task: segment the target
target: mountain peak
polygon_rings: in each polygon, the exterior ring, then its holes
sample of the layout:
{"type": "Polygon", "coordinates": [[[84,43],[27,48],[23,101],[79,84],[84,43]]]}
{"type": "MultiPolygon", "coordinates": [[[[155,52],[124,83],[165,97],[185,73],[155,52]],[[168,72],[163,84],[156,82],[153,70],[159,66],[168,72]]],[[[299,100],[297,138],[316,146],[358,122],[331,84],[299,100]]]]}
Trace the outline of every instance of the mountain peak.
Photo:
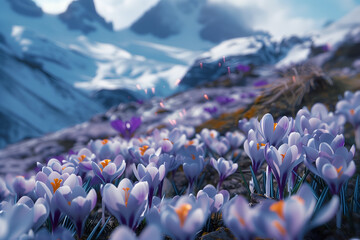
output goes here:
{"type": "Polygon", "coordinates": [[[107,29],[111,31],[113,30],[113,24],[107,22],[97,13],[94,2],[93,0],[76,0],[70,4],[65,12],[59,15],[59,18],[67,25],[69,29],[75,30],[79,30],[86,34],[96,30],[95,23],[99,23],[100,24],[107,29]]]}
{"type": "Polygon", "coordinates": [[[20,14],[32,17],[40,17],[44,14],[43,13],[42,9],[38,6],[37,7],[36,3],[31,0],[8,0],[12,9],[16,12],[20,14]]]}

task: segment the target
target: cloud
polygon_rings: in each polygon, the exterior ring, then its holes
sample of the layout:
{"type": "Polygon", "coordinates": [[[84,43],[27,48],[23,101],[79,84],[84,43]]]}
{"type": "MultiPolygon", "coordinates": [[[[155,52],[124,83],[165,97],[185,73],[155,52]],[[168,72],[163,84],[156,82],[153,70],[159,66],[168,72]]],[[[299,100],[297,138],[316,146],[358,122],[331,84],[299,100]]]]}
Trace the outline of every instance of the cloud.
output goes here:
{"type": "Polygon", "coordinates": [[[94,0],[95,5],[97,10],[100,15],[104,17],[106,21],[110,21],[113,22],[114,28],[115,30],[119,30],[125,28],[129,26],[136,20],[140,17],[150,8],[157,4],[160,0],[145,0],[147,1],[141,0],[94,0]]]}
{"type": "Polygon", "coordinates": [[[270,32],[273,36],[277,37],[288,36],[294,34],[300,35],[318,28],[321,24],[317,23],[314,19],[310,18],[303,17],[297,14],[292,8],[292,4],[289,3],[289,1],[279,0],[244,0],[240,1],[232,0],[209,0],[209,2],[221,4],[229,4],[234,6],[245,11],[252,16],[251,21],[246,23],[252,27],[254,31],[265,31],[270,32]]]}
{"type": "Polygon", "coordinates": [[[51,14],[58,14],[63,12],[67,9],[68,5],[74,0],[32,0],[40,7],[41,7],[44,12],[51,14]]]}

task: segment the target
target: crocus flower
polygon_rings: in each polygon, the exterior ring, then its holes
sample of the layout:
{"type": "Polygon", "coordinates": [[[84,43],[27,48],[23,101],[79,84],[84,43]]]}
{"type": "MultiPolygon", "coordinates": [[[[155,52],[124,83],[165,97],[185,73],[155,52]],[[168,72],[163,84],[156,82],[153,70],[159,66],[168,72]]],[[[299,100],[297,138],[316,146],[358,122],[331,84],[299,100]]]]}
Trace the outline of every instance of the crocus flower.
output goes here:
{"type": "Polygon", "coordinates": [[[228,191],[224,190],[222,190],[218,192],[214,186],[210,184],[208,184],[201,190],[197,193],[197,198],[199,198],[203,195],[205,195],[208,199],[210,212],[212,213],[216,213],[220,211],[223,205],[227,203],[230,197],[230,195],[228,191]]]}
{"type": "Polygon", "coordinates": [[[238,164],[236,163],[234,163],[230,160],[225,160],[224,158],[220,157],[217,161],[213,158],[210,159],[210,163],[215,169],[218,172],[219,176],[219,180],[217,188],[218,190],[222,184],[222,183],[227,177],[231,175],[237,170],[238,166],[238,164]]]}
{"type": "Polygon", "coordinates": [[[252,164],[252,167],[255,175],[257,174],[258,170],[261,166],[265,160],[264,149],[265,151],[265,145],[264,143],[259,141],[254,130],[250,129],[248,133],[248,138],[245,140],[244,145],[244,150],[245,152],[251,160],[252,164]]]}
{"type": "Polygon", "coordinates": [[[82,148],[78,153],[79,154],[70,155],[68,159],[68,160],[63,161],[63,167],[67,167],[73,165],[73,166],[78,168],[80,174],[82,173],[86,173],[91,170],[92,170],[92,163],[96,158],[95,154],[90,151],[90,150],[86,148],[82,148]]]}
{"type": "Polygon", "coordinates": [[[183,163],[183,169],[186,176],[189,182],[189,186],[188,191],[191,192],[193,191],[193,184],[202,171],[204,167],[204,153],[201,147],[191,145],[186,148],[178,155],[181,160],[183,163]]]}
{"type": "Polygon", "coordinates": [[[55,240],[64,239],[69,240],[74,239],[73,234],[72,232],[71,232],[67,229],[60,226],[61,227],[59,227],[51,233],[49,232],[44,228],[41,229],[36,233],[35,238],[37,240],[55,240]]]}
{"type": "Polygon", "coordinates": [[[260,124],[258,120],[256,118],[252,118],[248,120],[249,119],[244,118],[244,119],[239,120],[238,124],[238,128],[243,132],[247,135],[250,129],[256,130],[260,128],[260,124]]]}
{"type": "Polygon", "coordinates": [[[74,174],[72,174],[64,179],[62,175],[60,175],[56,172],[53,172],[48,176],[41,172],[39,172],[36,177],[37,181],[35,187],[35,192],[38,197],[43,197],[47,202],[50,208],[50,218],[52,225],[53,230],[55,230],[57,226],[58,222],[60,218],[61,212],[57,203],[54,197],[54,195],[59,188],[63,186],[67,186],[71,189],[77,186],[82,186],[82,179],[74,174]]]}
{"type": "Polygon", "coordinates": [[[237,131],[233,131],[235,132],[227,132],[225,135],[229,142],[232,149],[236,149],[240,147],[242,145],[246,138],[245,135],[237,131]]]}
{"type": "Polygon", "coordinates": [[[251,208],[250,207],[247,201],[244,197],[240,196],[235,196],[237,197],[232,198],[228,203],[223,206],[222,215],[225,224],[236,238],[237,239],[250,239],[256,236],[255,233],[256,227],[255,223],[253,219],[258,214],[260,214],[259,207],[251,208]]]}
{"type": "Polygon", "coordinates": [[[306,184],[302,185],[297,194],[290,197],[284,200],[281,200],[277,202],[269,201],[263,203],[262,214],[256,218],[258,235],[262,237],[277,239],[302,239],[305,233],[312,228],[316,227],[328,221],[333,218],[338,209],[339,204],[339,200],[337,196],[333,196],[330,202],[319,210],[316,215],[312,219],[316,204],[316,200],[310,187],[306,184]]]}
{"type": "Polygon", "coordinates": [[[160,229],[156,226],[154,225],[150,225],[145,228],[137,238],[136,234],[133,231],[126,226],[120,226],[115,229],[112,233],[110,237],[110,240],[146,240],[150,239],[155,240],[159,240],[163,239],[160,229]]]}
{"type": "Polygon", "coordinates": [[[183,196],[178,199],[174,205],[169,204],[163,207],[160,212],[160,218],[163,231],[174,239],[179,240],[186,240],[193,239],[195,235],[203,226],[207,218],[208,214],[208,204],[204,201],[196,201],[195,197],[187,196],[183,196]]]}
{"type": "Polygon", "coordinates": [[[210,141],[208,146],[212,151],[220,156],[225,156],[225,155],[230,149],[230,144],[229,140],[225,137],[222,136],[218,139],[213,139],[210,141]]]}
{"type": "Polygon", "coordinates": [[[244,72],[245,73],[250,71],[251,70],[250,66],[242,64],[238,64],[240,65],[237,65],[236,69],[240,72],[244,72]]]}
{"type": "Polygon", "coordinates": [[[120,148],[121,146],[119,141],[116,141],[107,139],[99,140],[99,139],[94,141],[92,140],[89,142],[88,147],[90,151],[94,153],[98,160],[106,159],[110,159],[113,160],[120,152],[120,148]]]}
{"type": "MultiPolygon", "coordinates": [[[[152,200],[154,193],[158,187],[158,186],[162,187],[162,185],[160,184],[163,180],[165,176],[165,165],[160,165],[162,166],[157,167],[155,163],[149,163],[149,165],[145,167],[144,165],[140,164],[137,165],[137,169],[134,164],[133,167],[133,171],[136,178],[140,181],[145,181],[148,183],[149,189],[149,195],[148,199],[149,203],[149,208],[151,208],[152,200]]],[[[159,192],[162,189],[158,189],[159,192]]]]}
{"type": "Polygon", "coordinates": [[[317,157],[315,164],[315,168],[311,163],[305,162],[307,167],[314,173],[321,177],[328,185],[330,189],[333,194],[338,194],[344,182],[346,182],[349,178],[353,176],[356,170],[355,164],[353,160],[349,161],[342,155],[334,155],[330,157],[317,157]]]}
{"type": "Polygon", "coordinates": [[[6,199],[9,195],[10,193],[3,178],[1,176],[0,178],[0,202],[1,202],[6,199]]]}
{"type": "Polygon", "coordinates": [[[291,128],[291,123],[288,118],[288,117],[285,116],[281,118],[278,122],[279,123],[274,123],[274,120],[271,114],[267,113],[263,117],[260,122],[259,132],[265,140],[267,142],[271,145],[276,147],[280,144],[282,143],[284,137],[286,137],[289,132],[291,128]]]}
{"type": "Polygon", "coordinates": [[[355,130],[355,140],[357,148],[360,149],[360,91],[358,91],[354,93],[347,91],[346,91],[344,95],[344,99],[340,101],[336,104],[336,112],[337,114],[341,114],[345,116],[347,121],[351,123],[354,126],[355,130]]]}
{"type": "Polygon", "coordinates": [[[32,209],[34,213],[33,216],[33,220],[32,229],[35,231],[46,221],[49,215],[49,211],[50,211],[49,207],[45,199],[43,198],[38,198],[35,203],[34,203],[32,199],[27,196],[22,196],[17,203],[25,204],[27,206],[31,209],[32,209]]]}
{"type": "Polygon", "coordinates": [[[295,145],[291,146],[287,144],[281,145],[278,150],[274,147],[267,144],[265,147],[265,157],[268,164],[271,169],[274,176],[278,184],[279,191],[279,195],[280,199],[283,199],[283,194],[286,182],[289,175],[294,168],[296,166],[302,162],[304,158],[298,158],[298,150],[295,145]]]}
{"type": "Polygon", "coordinates": [[[26,205],[22,203],[18,203],[12,206],[8,204],[0,216],[0,224],[1,228],[0,235],[0,239],[6,240],[9,239],[16,239],[22,234],[27,232],[31,228],[33,224],[34,214],[34,210],[26,205]]]}
{"type": "Polygon", "coordinates": [[[133,135],[135,131],[139,128],[142,122],[140,117],[133,117],[128,121],[123,121],[119,119],[117,120],[111,121],[111,126],[121,134],[123,138],[128,139],[130,139],[133,135]]]}
{"type": "Polygon", "coordinates": [[[56,191],[54,196],[55,200],[59,207],[73,222],[76,227],[79,238],[81,237],[86,219],[95,206],[97,201],[97,197],[95,189],[91,189],[87,195],[85,191],[81,186],[76,186],[72,189],[68,186],[63,186],[56,191]]]}
{"type": "Polygon", "coordinates": [[[16,194],[17,198],[18,199],[28,194],[34,190],[35,184],[35,177],[31,177],[28,179],[27,179],[23,176],[17,176],[13,178],[9,186],[9,190],[15,194],[16,194]]]}
{"type": "Polygon", "coordinates": [[[208,112],[209,114],[214,115],[218,112],[218,110],[216,106],[212,106],[214,107],[204,107],[204,111],[208,112]]]}
{"type": "MultiPolygon", "coordinates": [[[[139,162],[145,164],[143,165],[147,165],[149,162],[149,160],[150,156],[156,153],[155,149],[149,146],[149,145],[144,144],[138,147],[134,146],[129,148],[128,150],[133,159],[133,162],[139,162]]],[[[161,152],[161,149],[160,150],[161,152]]]]}
{"type": "Polygon", "coordinates": [[[113,216],[115,216],[120,224],[127,225],[129,228],[134,229],[137,227],[142,216],[147,207],[149,187],[147,182],[140,182],[133,185],[129,179],[125,178],[119,183],[118,187],[116,187],[112,184],[109,183],[104,186],[103,193],[103,199],[106,207],[113,216]]]}
{"type": "Polygon", "coordinates": [[[322,129],[326,132],[328,132],[334,135],[341,133],[343,130],[344,119],[343,118],[333,114],[332,112],[328,112],[326,106],[320,103],[315,103],[310,111],[305,107],[299,110],[296,116],[295,121],[295,128],[302,136],[306,134],[311,134],[318,129],[322,129]]]}
{"type": "Polygon", "coordinates": [[[114,161],[109,160],[111,159],[106,159],[97,164],[94,162],[92,162],[92,168],[96,176],[100,179],[103,184],[110,183],[121,176],[125,170],[126,166],[125,159],[121,156],[123,155],[118,155],[114,160],[114,161]]]}
{"type": "Polygon", "coordinates": [[[234,102],[235,99],[227,96],[217,96],[215,100],[220,104],[223,105],[228,104],[232,102],[234,102]]]}
{"type": "Polygon", "coordinates": [[[334,155],[339,155],[344,157],[348,162],[352,160],[354,156],[355,152],[355,146],[351,147],[350,151],[347,150],[345,146],[345,139],[343,135],[339,134],[335,136],[329,133],[324,133],[320,131],[316,131],[313,135],[313,137],[308,140],[307,145],[303,147],[305,151],[306,155],[306,159],[309,164],[314,163],[317,158],[321,156],[330,158],[334,155]]]}

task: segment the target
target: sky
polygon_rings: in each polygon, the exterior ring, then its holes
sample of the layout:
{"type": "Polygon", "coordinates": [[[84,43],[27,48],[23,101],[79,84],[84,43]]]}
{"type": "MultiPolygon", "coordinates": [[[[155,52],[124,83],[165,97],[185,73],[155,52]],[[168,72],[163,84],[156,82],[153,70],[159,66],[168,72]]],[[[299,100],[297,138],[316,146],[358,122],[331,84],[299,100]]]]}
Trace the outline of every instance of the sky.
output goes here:
{"type": "MultiPolygon", "coordinates": [[[[255,30],[264,30],[270,32],[272,35],[280,37],[296,33],[303,34],[321,28],[326,22],[339,19],[360,4],[360,0],[267,0],[207,0],[215,4],[224,4],[239,8],[242,11],[250,12],[252,17],[251,22],[245,24],[250,26],[255,30]]],[[[129,26],[141,16],[148,9],[155,5],[160,0],[94,0],[97,10],[106,20],[112,22],[116,30],[120,30],[129,26]]],[[[73,0],[34,0],[46,13],[57,14],[65,11],[67,7],[73,0]]]]}

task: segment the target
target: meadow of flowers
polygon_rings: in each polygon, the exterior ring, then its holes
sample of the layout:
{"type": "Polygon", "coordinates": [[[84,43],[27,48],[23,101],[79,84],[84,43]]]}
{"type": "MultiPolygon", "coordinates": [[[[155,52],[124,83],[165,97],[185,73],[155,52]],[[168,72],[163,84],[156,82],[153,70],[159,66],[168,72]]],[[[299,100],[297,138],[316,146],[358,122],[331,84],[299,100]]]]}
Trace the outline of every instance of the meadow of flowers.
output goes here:
{"type": "Polygon", "coordinates": [[[111,231],[110,239],[162,239],[167,238],[183,240],[194,239],[209,230],[214,221],[229,229],[237,239],[269,238],[276,239],[301,239],[311,230],[335,219],[337,229],[341,229],[343,217],[360,211],[359,187],[360,182],[354,159],[356,149],[355,144],[349,148],[345,145],[344,129],[345,123],[351,123],[356,145],[360,149],[360,91],[355,93],[347,92],[337,104],[335,113],[328,111],[325,105],[317,103],[310,110],[305,107],[298,111],[295,118],[284,116],[276,121],[269,112],[259,120],[255,118],[239,120],[238,130],[223,135],[216,130],[203,129],[198,133],[191,127],[155,130],[147,135],[136,136],[136,130],[141,124],[141,117],[134,117],[127,121],[115,120],[110,123],[113,128],[119,131],[120,137],[90,141],[87,147],[60,158],[51,158],[45,166],[38,162],[39,169],[35,176],[8,176],[0,179],[0,239],[104,239],[104,230],[113,216],[119,225],[111,231]],[[241,174],[245,181],[237,183],[246,187],[249,194],[232,196],[223,186],[224,181],[235,173],[241,174]],[[207,164],[219,174],[216,186],[204,183],[203,172],[207,164]],[[241,155],[246,155],[251,161],[250,171],[251,179],[247,182],[244,176],[239,161],[248,161],[241,155]],[[96,225],[89,231],[85,231],[88,217],[95,212],[101,212],[96,225]],[[183,172],[187,180],[187,186],[180,189],[173,176],[178,172],[183,172]],[[165,181],[173,188],[174,196],[168,196],[164,191],[165,181]],[[262,196],[261,200],[253,203],[253,196],[262,196]],[[348,198],[349,185],[353,186],[348,198]]]}

